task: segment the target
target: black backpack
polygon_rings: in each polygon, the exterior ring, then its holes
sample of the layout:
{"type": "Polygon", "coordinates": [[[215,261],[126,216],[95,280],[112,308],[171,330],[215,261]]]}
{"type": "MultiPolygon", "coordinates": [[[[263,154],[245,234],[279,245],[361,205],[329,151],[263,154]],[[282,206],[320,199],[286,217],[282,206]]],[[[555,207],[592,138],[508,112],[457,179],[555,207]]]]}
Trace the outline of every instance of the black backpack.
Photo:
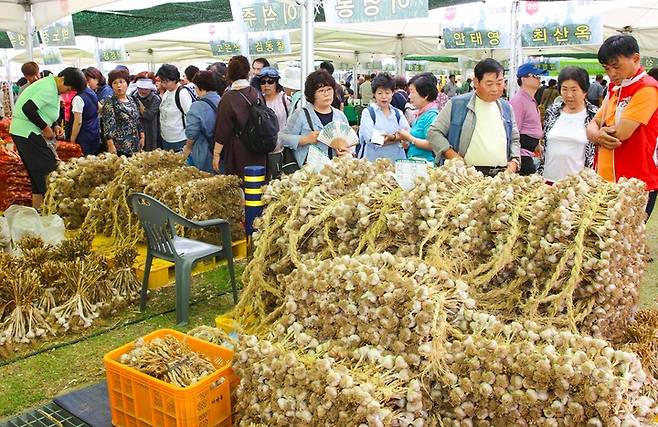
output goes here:
{"type": "Polygon", "coordinates": [[[183,128],[186,128],[186,124],[185,120],[186,114],[183,109],[180,98],[180,94],[181,90],[185,89],[189,94],[193,102],[198,100],[198,98],[190,88],[181,84],[176,90],[175,95],[175,103],[178,109],[181,113],[182,117],[183,128]]]}
{"type": "Polygon", "coordinates": [[[278,119],[274,111],[266,106],[260,95],[254,104],[240,91],[238,92],[250,107],[249,117],[244,127],[237,135],[248,150],[257,154],[267,154],[273,151],[276,147],[278,138],[279,126],[278,119]]]}

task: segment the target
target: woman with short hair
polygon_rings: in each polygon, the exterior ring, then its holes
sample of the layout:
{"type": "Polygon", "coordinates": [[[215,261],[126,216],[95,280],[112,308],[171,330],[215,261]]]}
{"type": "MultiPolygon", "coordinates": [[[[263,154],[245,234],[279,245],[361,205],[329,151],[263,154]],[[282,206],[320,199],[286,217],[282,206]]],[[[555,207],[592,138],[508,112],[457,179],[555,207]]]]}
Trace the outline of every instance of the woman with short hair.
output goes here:
{"type": "Polygon", "coordinates": [[[379,73],[372,81],[372,92],[376,101],[363,110],[359,129],[361,146],[360,156],[374,162],[377,158],[385,158],[394,162],[401,159],[407,159],[397,131],[409,129],[409,124],[402,111],[392,106],[391,101],[396,84],[394,79],[388,73],[379,73]]]}
{"type": "Polygon", "coordinates": [[[162,140],[162,145],[164,149],[177,152],[181,152],[186,142],[185,130],[187,123],[187,115],[194,99],[194,95],[191,89],[182,85],[180,81],[180,72],[177,67],[171,64],[163,64],[155,75],[160,78],[161,87],[165,89],[160,106],[160,125],[162,140]]]}
{"type": "Polygon", "coordinates": [[[214,147],[213,135],[216,125],[218,105],[220,101],[220,96],[216,93],[217,85],[214,74],[210,71],[199,71],[194,77],[192,82],[195,86],[199,97],[197,101],[193,102],[188,113],[188,121],[185,131],[187,139],[186,144],[183,150],[184,154],[188,156],[188,164],[194,166],[203,171],[212,172],[212,151],[214,147]]]}
{"type": "Polygon", "coordinates": [[[80,145],[82,152],[85,156],[98,154],[101,145],[100,138],[99,102],[96,94],[85,82],[84,89],[76,93],[71,102],[71,112],[73,116],[72,120],[68,120],[67,125],[66,134],[69,140],[80,145]]]}
{"type": "Polygon", "coordinates": [[[563,102],[553,104],[547,109],[544,125],[545,144],[538,171],[547,181],[555,182],[567,176],[577,174],[584,168],[592,168],[595,154],[595,144],[588,140],[586,133],[587,126],[595,116],[598,108],[586,100],[586,96],[589,86],[589,76],[586,70],[578,67],[566,67],[559,74],[557,84],[563,102]]]}
{"type": "Polygon", "coordinates": [[[97,95],[99,102],[103,103],[103,101],[112,97],[114,93],[111,86],[107,84],[106,80],[101,71],[94,67],[89,67],[83,70],[88,85],[90,89],[94,91],[97,95]]]}
{"type": "Polygon", "coordinates": [[[416,110],[416,119],[413,126],[410,130],[402,129],[398,131],[398,139],[410,142],[407,153],[407,158],[418,158],[433,163],[435,159],[434,153],[427,139],[427,131],[439,112],[436,101],[439,93],[437,87],[437,79],[432,73],[423,73],[415,76],[409,81],[409,97],[416,110]]]}
{"type": "Polygon", "coordinates": [[[115,69],[109,73],[108,80],[114,92],[113,96],[104,102],[101,109],[101,120],[103,124],[103,135],[107,143],[108,152],[129,157],[143,148],[144,144],[144,135],[137,104],[127,93],[129,78],[128,70],[115,69]]]}
{"type": "Polygon", "coordinates": [[[331,122],[338,122],[349,123],[343,112],[332,106],[334,99],[334,89],[336,85],[335,79],[325,70],[318,70],[308,75],[305,84],[304,95],[308,103],[296,111],[290,116],[285,129],[279,136],[280,144],[293,150],[297,163],[300,167],[305,165],[310,145],[314,145],[330,158],[352,152],[346,147],[331,147],[317,140],[320,131],[331,122]]]}
{"type": "Polygon", "coordinates": [[[240,139],[239,135],[247,123],[250,115],[251,105],[259,100],[264,103],[263,97],[255,88],[251,87],[248,80],[251,67],[246,57],[239,55],[231,58],[228,65],[227,78],[231,85],[222,97],[219,107],[215,131],[212,165],[214,170],[219,173],[222,168],[224,174],[231,175],[236,175],[243,179],[245,166],[267,166],[267,154],[255,153],[247,149],[240,139]]]}

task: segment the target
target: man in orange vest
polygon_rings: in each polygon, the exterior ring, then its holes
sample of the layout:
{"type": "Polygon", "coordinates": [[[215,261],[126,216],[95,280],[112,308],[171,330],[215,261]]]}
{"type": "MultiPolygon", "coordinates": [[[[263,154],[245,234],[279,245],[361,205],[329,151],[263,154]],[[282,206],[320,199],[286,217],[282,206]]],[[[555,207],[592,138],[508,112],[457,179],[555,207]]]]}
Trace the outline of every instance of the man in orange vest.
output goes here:
{"type": "Polygon", "coordinates": [[[594,119],[590,123],[587,129],[587,138],[597,144],[595,167],[599,175],[608,181],[616,183],[621,177],[636,178],[644,182],[649,193],[649,202],[646,210],[648,219],[652,212],[658,188],[658,169],[655,154],[658,135],[658,82],[649,76],[640,64],[639,45],[633,36],[622,34],[607,38],[598,51],[598,58],[611,80],[606,98],[594,119]]]}

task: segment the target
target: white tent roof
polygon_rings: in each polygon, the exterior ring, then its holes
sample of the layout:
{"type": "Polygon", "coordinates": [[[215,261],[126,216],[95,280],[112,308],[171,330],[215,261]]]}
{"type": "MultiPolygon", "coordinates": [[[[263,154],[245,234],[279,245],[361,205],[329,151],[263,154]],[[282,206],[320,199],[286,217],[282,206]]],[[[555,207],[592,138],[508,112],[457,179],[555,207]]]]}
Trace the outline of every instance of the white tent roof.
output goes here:
{"type": "MultiPolygon", "coordinates": [[[[445,11],[441,9],[430,10],[427,18],[333,26],[326,23],[315,23],[315,50],[317,59],[327,59],[346,63],[371,61],[385,56],[428,55],[462,56],[477,59],[490,56],[502,59],[509,57],[509,50],[448,50],[439,48],[445,11]]],[[[214,60],[208,43],[209,37],[208,29],[210,24],[200,24],[193,26],[142,37],[121,40],[129,54],[128,63],[147,63],[181,62],[197,60],[214,60]]],[[[642,55],[658,56],[658,0],[612,0],[595,2],[588,7],[603,14],[604,36],[609,36],[625,29],[631,29],[633,35],[639,40],[642,55]]],[[[149,7],[160,2],[156,0],[143,0],[138,3],[132,0],[115,2],[104,0],[32,0],[35,18],[46,24],[68,13],[100,5],[96,10],[149,7]]],[[[20,0],[0,0],[0,7],[4,6],[5,16],[0,18],[0,26],[13,19],[18,25],[14,30],[21,31],[25,24],[20,0]]],[[[535,49],[525,49],[523,54],[530,55],[569,53],[596,53],[598,45],[576,46],[535,49]]],[[[293,53],[276,59],[299,59],[301,35],[299,29],[290,32],[293,53]]],[[[89,37],[79,37],[78,46],[89,51],[94,51],[94,45],[89,37]]],[[[81,57],[83,62],[92,62],[87,54],[81,57]]],[[[231,23],[221,23],[214,27],[227,26],[231,23]]],[[[14,56],[14,61],[20,61],[22,57],[14,56]]]]}

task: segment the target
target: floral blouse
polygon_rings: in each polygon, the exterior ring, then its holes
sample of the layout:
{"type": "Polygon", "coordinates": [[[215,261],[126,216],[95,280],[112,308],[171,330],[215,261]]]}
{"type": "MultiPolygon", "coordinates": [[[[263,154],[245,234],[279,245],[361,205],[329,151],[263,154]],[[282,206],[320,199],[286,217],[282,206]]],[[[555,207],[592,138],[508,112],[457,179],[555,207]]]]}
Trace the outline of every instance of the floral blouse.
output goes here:
{"type": "MultiPolygon", "coordinates": [[[[544,135],[547,135],[556,123],[562,112],[564,105],[563,103],[553,103],[546,111],[543,129],[544,131],[544,135]]],[[[596,148],[594,142],[588,141],[585,147],[585,162],[584,166],[587,168],[593,168],[595,154],[596,148]]],[[[598,107],[586,101],[586,116],[584,126],[587,127],[598,111],[598,107]]],[[[550,141],[545,137],[544,146],[544,154],[541,158],[539,167],[537,169],[538,174],[542,175],[544,170],[545,154],[550,141]]]]}
{"type": "Polygon", "coordinates": [[[112,97],[104,101],[101,108],[101,119],[104,139],[112,139],[118,153],[116,154],[129,156],[140,150],[139,144],[140,140],[140,134],[143,130],[137,105],[133,99],[129,97],[127,102],[120,102],[116,96],[112,97]]]}

